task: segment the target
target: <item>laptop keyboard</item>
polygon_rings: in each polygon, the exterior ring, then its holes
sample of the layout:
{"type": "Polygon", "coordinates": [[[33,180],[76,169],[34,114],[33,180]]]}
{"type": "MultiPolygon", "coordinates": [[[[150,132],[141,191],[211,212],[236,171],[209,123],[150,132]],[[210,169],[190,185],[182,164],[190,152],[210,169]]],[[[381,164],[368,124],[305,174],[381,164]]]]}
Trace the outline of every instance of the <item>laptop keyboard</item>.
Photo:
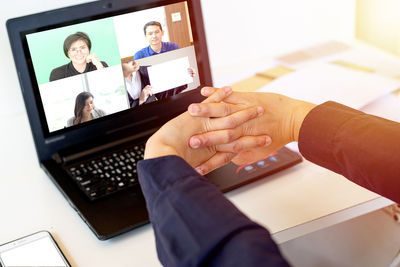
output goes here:
{"type": "Polygon", "coordinates": [[[80,162],[67,168],[68,173],[78,185],[81,190],[88,196],[90,200],[96,200],[104,197],[108,195],[113,194],[125,189],[138,185],[138,179],[136,165],[139,160],[143,159],[145,146],[143,145],[138,145],[118,151],[96,157],[83,162],[80,162]]]}

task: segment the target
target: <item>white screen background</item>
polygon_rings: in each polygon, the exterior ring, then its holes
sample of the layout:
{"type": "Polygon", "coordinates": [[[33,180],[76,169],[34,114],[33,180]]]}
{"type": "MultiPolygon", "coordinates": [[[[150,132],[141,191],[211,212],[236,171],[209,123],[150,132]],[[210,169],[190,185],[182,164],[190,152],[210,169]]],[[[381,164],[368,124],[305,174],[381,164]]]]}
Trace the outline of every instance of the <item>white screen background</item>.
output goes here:
{"type": "Polygon", "coordinates": [[[64,262],[61,256],[49,237],[44,237],[39,239],[15,248],[4,252],[0,254],[2,260],[6,267],[13,266],[13,267],[24,266],[45,266],[62,267],[67,266],[64,262]]]}

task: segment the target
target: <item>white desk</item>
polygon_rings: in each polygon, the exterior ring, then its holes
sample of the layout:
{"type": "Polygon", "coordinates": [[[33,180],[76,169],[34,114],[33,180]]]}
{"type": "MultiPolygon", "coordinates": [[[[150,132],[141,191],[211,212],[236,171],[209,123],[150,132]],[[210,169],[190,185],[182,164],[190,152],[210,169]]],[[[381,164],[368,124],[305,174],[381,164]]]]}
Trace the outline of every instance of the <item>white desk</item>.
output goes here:
{"type": "MultiPolygon", "coordinates": [[[[156,252],[153,232],[150,225],[143,227],[107,241],[99,241],[68,203],[38,165],[29,125],[24,111],[18,111],[11,114],[4,107],[0,107],[2,130],[0,134],[0,159],[1,163],[0,174],[0,219],[1,223],[0,244],[43,229],[51,232],[73,266],[160,266],[156,252]]],[[[354,184],[339,175],[305,161],[300,164],[264,179],[231,192],[226,195],[248,216],[268,228],[277,242],[281,243],[303,235],[381,208],[388,205],[392,202],[354,184]]],[[[399,107],[400,98],[389,95],[366,107],[366,111],[400,121],[400,111],[394,107],[399,107]]]]}
{"type": "MultiPolygon", "coordinates": [[[[63,197],[51,181],[38,166],[26,114],[17,114],[11,117],[1,117],[4,126],[0,140],[2,148],[0,158],[2,162],[0,192],[1,227],[0,244],[42,229],[49,230],[55,237],[67,257],[74,266],[155,266],[159,266],[154,243],[153,231],[149,225],[107,241],[99,241],[63,197]]],[[[229,193],[227,195],[241,210],[253,219],[270,229],[275,239],[280,243],[380,208],[390,204],[391,202],[352,183],[340,176],[305,161],[299,165],[229,193]]],[[[389,98],[394,103],[400,100],[389,98]]]]}

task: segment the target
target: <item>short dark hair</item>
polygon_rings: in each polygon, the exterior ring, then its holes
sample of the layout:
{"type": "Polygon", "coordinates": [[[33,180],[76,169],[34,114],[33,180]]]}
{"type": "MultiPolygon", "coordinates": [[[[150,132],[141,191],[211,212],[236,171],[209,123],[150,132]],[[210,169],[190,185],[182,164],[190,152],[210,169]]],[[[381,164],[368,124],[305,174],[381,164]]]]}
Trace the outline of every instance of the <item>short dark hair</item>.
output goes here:
{"type": "Polygon", "coordinates": [[[144,25],[144,35],[146,35],[146,30],[148,26],[158,26],[162,32],[162,26],[160,22],[156,21],[151,21],[147,23],[144,25]]]}
{"type": "Polygon", "coordinates": [[[72,44],[73,43],[79,40],[83,40],[86,44],[88,47],[90,52],[91,46],[91,41],[88,35],[83,32],[77,32],[75,33],[70,35],[65,39],[63,47],[64,51],[64,53],[68,58],[68,52],[72,44]]]}

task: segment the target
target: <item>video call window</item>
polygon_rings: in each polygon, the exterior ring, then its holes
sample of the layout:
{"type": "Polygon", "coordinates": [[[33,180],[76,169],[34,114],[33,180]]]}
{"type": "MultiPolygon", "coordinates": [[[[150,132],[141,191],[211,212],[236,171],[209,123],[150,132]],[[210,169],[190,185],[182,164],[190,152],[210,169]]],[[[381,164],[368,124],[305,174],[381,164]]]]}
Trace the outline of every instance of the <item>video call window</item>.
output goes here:
{"type": "Polygon", "coordinates": [[[179,3],[77,24],[30,34],[26,36],[46,120],[50,133],[55,131],[76,125],[128,109],[133,109],[145,104],[163,99],[196,88],[200,85],[188,11],[186,2],[179,3]]]}

